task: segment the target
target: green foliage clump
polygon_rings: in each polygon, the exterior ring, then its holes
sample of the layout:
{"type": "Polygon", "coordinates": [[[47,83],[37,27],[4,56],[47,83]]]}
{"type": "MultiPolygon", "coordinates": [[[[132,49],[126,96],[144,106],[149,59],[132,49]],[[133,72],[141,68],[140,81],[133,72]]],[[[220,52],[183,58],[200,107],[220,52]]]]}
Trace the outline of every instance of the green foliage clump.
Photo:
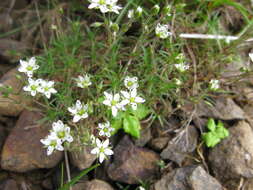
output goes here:
{"type": "Polygon", "coordinates": [[[209,130],[209,132],[205,133],[202,134],[202,138],[205,143],[207,147],[211,147],[212,148],[218,144],[221,140],[229,136],[229,131],[226,129],[221,121],[218,121],[218,124],[215,123],[214,119],[211,118],[208,120],[207,127],[209,130]]]}

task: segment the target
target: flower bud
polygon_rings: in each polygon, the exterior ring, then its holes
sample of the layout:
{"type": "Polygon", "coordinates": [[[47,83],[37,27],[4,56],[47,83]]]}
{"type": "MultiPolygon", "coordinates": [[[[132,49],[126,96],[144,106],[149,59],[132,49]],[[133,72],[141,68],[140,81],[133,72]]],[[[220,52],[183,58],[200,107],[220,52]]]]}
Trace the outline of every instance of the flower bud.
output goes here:
{"type": "Polygon", "coordinates": [[[172,9],[171,5],[168,5],[163,8],[163,13],[168,16],[171,16],[171,9],[172,9]]]}
{"type": "Polygon", "coordinates": [[[96,28],[97,28],[103,25],[103,23],[101,22],[95,22],[93,23],[89,26],[96,28]]]}
{"type": "Polygon", "coordinates": [[[141,17],[143,12],[143,8],[139,6],[138,6],[135,12],[137,17],[141,17]]]}
{"type": "Polygon", "coordinates": [[[160,6],[157,4],[152,8],[151,12],[152,10],[152,14],[157,15],[158,14],[160,10],[160,6]]]}
{"type": "Polygon", "coordinates": [[[114,32],[118,32],[119,30],[119,25],[116,23],[112,23],[111,21],[110,26],[110,27],[114,32]]]}

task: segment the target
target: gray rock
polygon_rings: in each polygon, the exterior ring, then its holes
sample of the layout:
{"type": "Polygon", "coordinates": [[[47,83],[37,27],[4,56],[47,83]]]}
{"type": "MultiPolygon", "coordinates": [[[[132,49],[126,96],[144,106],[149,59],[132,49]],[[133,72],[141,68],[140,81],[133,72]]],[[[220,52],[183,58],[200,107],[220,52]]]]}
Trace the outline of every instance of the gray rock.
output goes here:
{"type": "Polygon", "coordinates": [[[218,97],[218,98],[214,100],[216,101],[214,106],[212,106],[208,105],[203,102],[199,103],[197,106],[197,115],[200,117],[205,116],[203,117],[208,117],[217,119],[226,120],[232,120],[239,119],[241,120],[246,118],[246,116],[243,110],[231,99],[230,98],[218,97]]]}
{"type": "Polygon", "coordinates": [[[193,190],[221,190],[223,189],[219,182],[214,178],[207,173],[200,165],[193,170],[191,174],[187,179],[187,181],[190,186],[193,190]]]}
{"type": "Polygon", "coordinates": [[[153,187],[154,190],[220,190],[224,189],[222,187],[216,179],[211,176],[207,173],[205,171],[201,166],[189,166],[187,167],[181,168],[174,170],[166,175],[162,177],[162,179],[156,182],[153,187]]]}
{"type": "Polygon", "coordinates": [[[253,176],[253,132],[249,124],[244,121],[240,121],[233,127],[229,128],[230,136],[224,140],[212,149],[211,149],[208,157],[213,171],[215,175],[220,181],[224,183],[228,180],[233,179],[239,179],[242,177],[248,178],[252,178],[253,176]]]}
{"type": "Polygon", "coordinates": [[[92,148],[87,146],[83,146],[81,150],[79,151],[80,150],[74,151],[72,151],[68,154],[70,154],[70,158],[72,165],[76,166],[79,170],[82,170],[87,168],[91,166],[92,164],[96,159],[96,155],[90,153],[90,152],[92,148]]]}
{"type": "Polygon", "coordinates": [[[150,179],[156,175],[159,169],[158,165],[159,157],[156,153],[152,151],[145,148],[136,147],[127,135],[120,142],[117,146],[114,151],[114,160],[112,164],[108,168],[107,172],[109,176],[112,180],[121,182],[129,184],[138,184],[142,181],[145,181],[150,179]]]}
{"type": "Polygon", "coordinates": [[[17,121],[16,125],[7,138],[4,144],[1,156],[1,167],[6,170],[18,172],[26,172],[34,169],[45,168],[52,168],[56,166],[61,160],[63,156],[63,153],[59,151],[55,152],[51,155],[47,157],[46,150],[40,140],[48,135],[51,126],[45,125],[41,125],[37,123],[42,117],[41,113],[36,112],[24,111],[20,116],[18,121],[17,121]]]}
{"type": "Polygon", "coordinates": [[[179,142],[169,142],[166,148],[162,151],[161,155],[162,159],[168,159],[173,161],[180,165],[182,165],[183,162],[187,156],[187,154],[193,152],[197,146],[198,134],[198,133],[195,127],[193,126],[189,126],[187,131],[186,129],[183,134],[178,141],[179,142]]]}

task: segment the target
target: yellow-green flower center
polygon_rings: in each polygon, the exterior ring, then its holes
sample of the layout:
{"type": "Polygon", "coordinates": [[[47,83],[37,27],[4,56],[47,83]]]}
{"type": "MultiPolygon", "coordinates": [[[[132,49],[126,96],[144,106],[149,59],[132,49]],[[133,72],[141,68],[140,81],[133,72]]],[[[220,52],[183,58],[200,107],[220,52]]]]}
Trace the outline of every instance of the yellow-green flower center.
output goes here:
{"type": "Polygon", "coordinates": [[[36,91],[37,89],[37,85],[31,85],[31,89],[32,91],[36,91]]]}
{"type": "Polygon", "coordinates": [[[87,82],[89,81],[83,81],[82,84],[83,87],[87,87],[89,83],[87,82]]]}
{"type": "Polygon", "coordinates": [[[60,138],[64,138],[65,136],[65,131],[61,131],[57,133],[57,136],[60,138]]]}
{"type": "Polygon", "coordinates": [[[132,103],[136,102],[135,101],[135,97],[132,97],[128,100],[132,103]]]}
{"type": "Polygon", "coordinates": [[[132,80],[131,82],[130,80],[127,84],[128,87],[131,87],[133,84],[132,80]]]}
{"type": "Polygon", "coordinates": [[[57,141],[56,140],[52,140],[50,144],[50,146],[56,147],[55,146],[57,145],[57,141]]]}
{"type": "Polygon", "coordinates": [[[86,111],[83,109],[82,109],[78,111],[78,115],[82,116],[83,115],[84,115],[86,111]]]}
{"type": "Polygon", "coordinates": [[[112,106],[116,106],[118,102],[119,101],[113,100],[112,99],[111,104],[112,106]]]}
{"type": "Polygon", "coordinates": [[[45,87],[44,90],[45,91],[49,91],[50,88],[49,87],[45,87]]]}
{"type": "Polygon", "coordinates": [[[31,66],[27,66],[27,68],[25,68],[29,71],[32,71],[33,69],[33,67],[31,66]]]}
{"type": "Polygon", "coordinates": [[[103,153],[105,151],[104,147],[100,147],[99,151],[100,149],[100,153],[103,153]]]}
{"type": "Polygon", "coordinates": [[[99,3],[100,5],[104,5],[105,4],[105,0],[100,0],[99,3]]]}

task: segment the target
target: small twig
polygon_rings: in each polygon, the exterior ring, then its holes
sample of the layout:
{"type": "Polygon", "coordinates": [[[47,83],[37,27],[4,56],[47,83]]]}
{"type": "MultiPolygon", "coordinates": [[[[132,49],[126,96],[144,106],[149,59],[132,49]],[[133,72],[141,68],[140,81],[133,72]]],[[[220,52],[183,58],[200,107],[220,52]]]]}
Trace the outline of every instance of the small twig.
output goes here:
{"type": "MultiPolygon", "coordinates": [[[[67,173],[68,182],[72,181],[71,180],[70,170],[68,156],[66,149],[64,152],[65,162],[67,173]]],[[[72,190],[72,188],[71,186],[69,190],[72,190]]]]}

